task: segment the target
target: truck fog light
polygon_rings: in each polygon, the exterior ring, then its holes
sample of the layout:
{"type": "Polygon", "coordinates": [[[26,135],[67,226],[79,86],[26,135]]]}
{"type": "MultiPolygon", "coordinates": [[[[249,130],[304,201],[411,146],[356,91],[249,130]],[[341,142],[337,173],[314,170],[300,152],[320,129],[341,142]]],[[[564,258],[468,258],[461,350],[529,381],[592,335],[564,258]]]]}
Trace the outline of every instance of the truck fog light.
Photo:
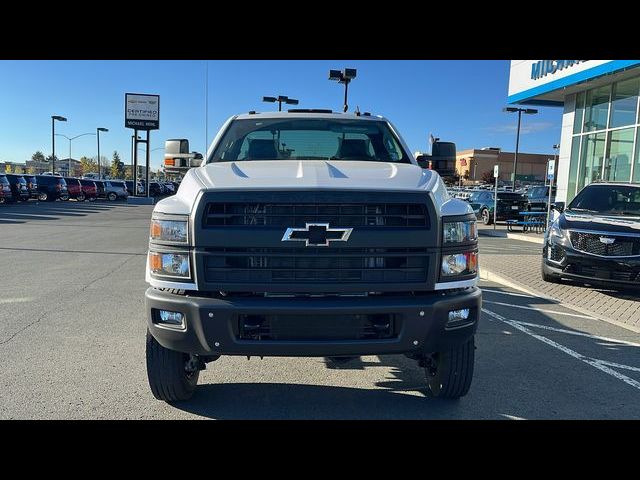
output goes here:
{"type": "Polygon", "coordinates": [[[462,320],[466,320],[468,319],[470,314],[470,309],[468,308],[464,308],[466,309],[462,309],[449,311],[448,316],[448,322],[453,322],[462,320]]]}
{"type": "Polygon", "coordinates": [[[163,310],[159,310],[159,315],[160,323],[168,324],[174,326],[180,326],[180,327],[184,326],[184,316],[181,312],[176,312],[163,310]]]}

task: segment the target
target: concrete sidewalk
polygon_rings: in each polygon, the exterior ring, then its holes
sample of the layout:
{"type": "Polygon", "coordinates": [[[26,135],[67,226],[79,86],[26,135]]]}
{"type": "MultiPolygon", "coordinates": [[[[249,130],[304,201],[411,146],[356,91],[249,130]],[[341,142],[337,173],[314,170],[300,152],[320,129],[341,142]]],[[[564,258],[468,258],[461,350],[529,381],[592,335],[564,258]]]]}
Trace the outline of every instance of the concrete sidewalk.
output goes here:
{"type": "Polygon", "coordinates": [[[480,238],[480,277],[537,296],[549,298],[563,303],[580,312],[623,327],[636,332],[640,332],[640,292],[608,290],[601,288],[589,287],[563,280],[561,284],[548,283],[543,281],[540,274],[541,262],[541,246],[508,238],[480,238]]]}

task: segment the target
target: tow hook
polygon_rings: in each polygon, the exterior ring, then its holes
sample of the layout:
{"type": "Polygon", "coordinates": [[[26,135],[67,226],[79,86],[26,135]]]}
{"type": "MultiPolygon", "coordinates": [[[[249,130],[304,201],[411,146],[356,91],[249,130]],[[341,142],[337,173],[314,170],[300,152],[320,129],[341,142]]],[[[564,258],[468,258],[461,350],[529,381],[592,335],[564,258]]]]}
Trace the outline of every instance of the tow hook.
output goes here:
{"type": "Polygon", "coordinates": [[[190,355],[189,359],[185,365],[185,370],[189,373],[194,373],[197,371],[206,369],[206,365],[204,361],[200,357],[196,355],[190,355]]]}

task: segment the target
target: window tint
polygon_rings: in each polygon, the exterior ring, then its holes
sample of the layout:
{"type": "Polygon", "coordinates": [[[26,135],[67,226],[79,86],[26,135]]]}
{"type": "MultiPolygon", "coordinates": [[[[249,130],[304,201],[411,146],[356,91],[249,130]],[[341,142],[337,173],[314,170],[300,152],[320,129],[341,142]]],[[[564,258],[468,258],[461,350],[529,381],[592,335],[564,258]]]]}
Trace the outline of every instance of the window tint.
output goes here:
{"type": "Polygon", "coordinates": [[[224,135],[209,161],[241,161],[302,159],[313,160],[356,160],[412,163],[385,122],[381,121],[310,118],[286,119],[251,119],[234,121],[224,135]]]}
{"type": "Polygon", "coordinates": [[[638,98],[638,92],[640,88],[640,79],[636,78],[614,84],[611,106],[612,111],[611,113],[610,128],[620,127],[627,125],[633,125],[635,122],[638,98]]]}
{"type": "Polygon", "coordinates": [[[9,184],[9,182],[6,176],[0,175],[0,183],[3,184],[9,184]]]}
{"type": "Polygon", "coordinates": [[[581,191],[570,204],[568,208],[579,211],[582,210],[610,215],[640,215],[640,187],[626,186],[594,185],[590,185],[581,191]]]}
{"type": "Polygon", "coordinates": [[[548,192],[547,187],[534,187],[529,190],[527,194],[529,198],[542,198],[546,197],[548,192]]]}
{"type": "Polygon", "coordinates": [[[584,131],[589,131],[605,129],[607,125],[607,121],[609,108],[609,100],[611,89],[611,84],[593,89],[588,91],[586,97],[584,131]]]}

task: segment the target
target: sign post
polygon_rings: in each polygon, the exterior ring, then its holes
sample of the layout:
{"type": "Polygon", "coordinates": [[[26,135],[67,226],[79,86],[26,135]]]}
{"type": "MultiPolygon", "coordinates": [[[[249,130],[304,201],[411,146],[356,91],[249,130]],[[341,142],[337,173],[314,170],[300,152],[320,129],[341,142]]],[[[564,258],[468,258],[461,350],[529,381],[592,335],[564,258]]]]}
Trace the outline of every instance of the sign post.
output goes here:
{"type": "Polygon", "coordinates": [[[134,129],[133,166],[133,194],[137,197],[138,143],[144,143],[146,147],[146,175],[145,196],[149,199],[150,145],[150,131],[159,129],[159,95],[125,93],[125,127],[134,129]],[[138,140],[138,130],[146,130],[146,140],[138,140]]]}
{"type": "Polygon", "coordinates": [[[552,192],[554,180],[555,168],[555,160],[551,158],[548,162],[547,174],[547,178],[549,181],[549,186],[548,184],[549,191],[547,211],[546,226],[547,230],[549,228],[550,220],[550,211],[552,192]]]}
{"type": "Polygon", "coordinates": [[[499,165],[495,165],[494,168],[494,172],[493,172],[495,180],[494,201],[494,211],[493,226],[494,230],[496,230],[497,208],[497,195],[498,185],[499,169],[499,165]]]}

